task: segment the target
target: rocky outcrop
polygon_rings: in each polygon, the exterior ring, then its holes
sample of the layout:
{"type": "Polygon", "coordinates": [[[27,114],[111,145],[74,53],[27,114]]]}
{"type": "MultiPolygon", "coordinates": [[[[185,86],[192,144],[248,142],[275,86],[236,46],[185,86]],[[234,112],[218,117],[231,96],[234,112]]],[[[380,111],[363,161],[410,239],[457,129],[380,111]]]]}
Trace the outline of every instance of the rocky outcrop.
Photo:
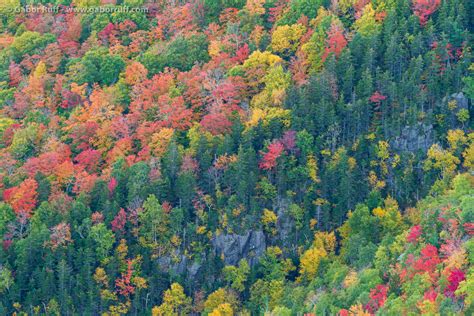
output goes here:
{"type": "Polygon", "coordinates": [[[450,96],[450,100],[452,100],[456,101],[457,108],[460,110],[461,109],[467,109],[469,105],[469,102],[467,98],[463,93],[464,92],[460,92],[458,93],[453,94],[450,96]]]}
{"type": "Polygon", "coordinates": [[[258,259],[264,254],[266,247],[266,241],[263,231],[257,230],[259,231],[249,231],[243,235],[233,234],[221,234],[215,237],[212,241],[212,245],[216,255],[222,257],[225,265],[237,265],[242,258],[246,259],[251,266],[253,266],[258,263],[258,259]]]}
{"type": "Polygon", "coordinates": [[[420,150],[426,152],[430,148],[434,141],[434,134],[433,127],[430,123],[430,125],[419,123],[414,126],[408,126],[402,129],[400,135],[395,137],[391,142],[391,147],[399,152],[415,152],[420,150]]]}
{"type": "Polygon", "coordinates": [[[202,268],[202,264],[194,260],[190,260],[184,255],[178,254],[180,253],[175,253],[174,259],[169,255],[161,257],[157,260],[158,265],[163,272],[169,273],[173,275],[186,275],[190,280],[194,280],[202,268]]]}
{"type": "Polygon", "coordinates": [[[284,198],[278,197],[274,205],[274,209],[277,213],[278,218],[277,225],[277,233],[274,239],[272,239],[272,243],[274,242],[278,244],[283,248],[291,248],[292,241],[295,241],[291,237],[295,227],[295,222],[291,217],[288,212],[290,205],[290,200],[284,198]]]}
{"type": "Polygon", "coordinates": [[[186,256],[178,254],[175,254],[175,259],[174,259],[169,255],[163,256],[158,259],[157,262],[160,268],[160,270],[164,271],[169,272],[176,275],[184,274],[186,272],[188,264],[188,260],[186,256]]]}
{"type": "MultiPolygon", "coordinates": [[[[223,258],[224,265],[237,265],[241,259],[246,259],[248,263],[253,266],[257,264],[260,257],[264,254],[266,247],[266,242],[264,233],[260,230],[255,231],[251,230],[242,235],[236,234],[221,234],[215,237],[211,243],[211,256],[215,256],[223,258]]],[[[195,259],[190,259],[179,250],[175,250],[172,254],[164,255],[157,259],[157,263],[160,269],[164,273],[168,273],[175,276],[180,275],[193,282],[199,282],[201,274],[208,268],[212,261],[207,255],[203,253],[199,260],[195,259]]]]}

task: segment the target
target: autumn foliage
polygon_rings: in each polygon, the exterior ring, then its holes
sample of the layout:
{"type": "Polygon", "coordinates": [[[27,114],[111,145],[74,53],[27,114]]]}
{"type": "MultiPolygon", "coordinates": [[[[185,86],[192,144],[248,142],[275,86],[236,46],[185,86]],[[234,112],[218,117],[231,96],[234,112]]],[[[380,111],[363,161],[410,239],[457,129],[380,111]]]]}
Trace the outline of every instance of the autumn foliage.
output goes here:
{"type": "Polygon", "coordinates": [[[275,168],[277,164],[277,160],[282,154],[284,150],[284,147],[282,143],[278,141],[271,143],[268,147],[268,152],[264,153],[261,161],[259,165],[260,168],[265,170],[269,170],[275,168]]]}
{"type": "Polygon", "coordinates": [[[180,0],[0,0],[0,243],[0,315],[14,315],[374,315],[474,315],[473,210],[474,127],[473,122],[472,5],[470,0],[180,0]]]}
{"type": "Polygon", "coordinates": [[[339,56],[348,43],[344,35],[342,26],[338,24],[333,22],[327,33],[326,45],[324,52],[322,56],[323,62],[332,52],[336,57],[339,56]]]}
{"type": "Polygon", "coordinates": [[[27,179],[19,185],[8,189],[3,192],[3,199],[12,205],[13,210],[18,214],[26,215],[26,217],[30,217],[37,203],[37,198],[38,194],[36,190],[37,190],[38,186],[37,182],[33,179],[27,179]]]}
{"type": "Polygon", "coordinates": [[[370,296],[369,294],[370,299],[366,306],[364,307],[372,314],[374,314],[379,308],[383,306],[387,298],[388,288],[388,286],[384,285],[377,285],[375,288],[370,291],[370,296]]]}
{"type": "Polygon", "coordinates": [[[413,2],[413,10],[416,16],[418,16],[420,20],[420,25],[425,25],[427,22],[430,16],[437,10],[441,3],[441,0],[417,0],[413,2]]]}

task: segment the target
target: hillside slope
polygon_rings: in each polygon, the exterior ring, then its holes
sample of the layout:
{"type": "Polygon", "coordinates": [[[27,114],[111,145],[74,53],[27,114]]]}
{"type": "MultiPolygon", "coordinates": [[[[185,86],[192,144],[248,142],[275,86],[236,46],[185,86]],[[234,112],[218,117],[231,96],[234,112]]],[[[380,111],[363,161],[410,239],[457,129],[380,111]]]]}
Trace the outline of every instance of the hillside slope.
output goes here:
{"type": "Polygon", "coordinates": [[[0,255],[0,315],[35,315],[272,315],[473,314],[473,207],[474,135],[473,128],[474,68],[472,58],[473,0],[88,0],[0,0],[0,255]]]}

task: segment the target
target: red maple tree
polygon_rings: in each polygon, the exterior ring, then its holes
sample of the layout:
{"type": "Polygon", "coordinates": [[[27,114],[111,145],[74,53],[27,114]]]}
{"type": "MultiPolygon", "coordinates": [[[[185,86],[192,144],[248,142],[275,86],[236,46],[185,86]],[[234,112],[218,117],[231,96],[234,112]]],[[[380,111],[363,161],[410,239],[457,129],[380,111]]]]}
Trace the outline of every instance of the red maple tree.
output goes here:
{"type": "Polygon", "coordinates": [[[262,159],[259,165],[260,168],[266,170],[270,170],[274,168],[277,164],[277,159],[280,157],[284,150],[284,146],[281,142],[277,141],[272,143],[268,146],[268,151],[264,154],[262,159]]]}
{"type": "Polygon", "coordinates": [[[413,4],[413,10],[415,15],[419,17],[421,25],[425,25],[427,22],[430,15],[431,15],[437,10],[441,3],[441,0],[415,0],[413,4]]]}
{"type": "Polygon", "coordinates": [[[111,224],[112,227],[112,231],[116,232],[120,232],[123,231],[125,225],[127,220],[127,216],[126,213],[122,207],[120,210],[112,221],[111,224]]]}
{"type": "Polygon", "coordinates": [[[381,94],[381,93],[377,91],[368,99],[373,103],[379,104],[388,97],[385,97],[387,96],[381,94]]]}
{"type": "Polygon", "coordinates": [[[21,82],[23,75],[21,69],[21,67],[17,64],[13,62],[12,62],[9,67],[9,78],[10,80],[9,85],[13,87],[16,87],[21,82]]]}
{"type": "Polygon", "coordinates": [[[422,233],[422,229],[420,225],[416,225],[411,228],[409,233],[407,237],[407,242],[413,243],[417,242],[418,238],[420,237],[422,233]]]}
{"type": "Polygon", "coordinates": [[[127,269],[125,273],[122,273],[121,277],[116,280],[115,283],[119,293],[124,296],[128,296],[134,293],[135,289],[135,288],[131,282],[132,275],[134,270],[133,269],[133,261],[131,260],[127,260],[127,269]]]}
{"type": "Polygon", "coordinates": [[[457,289],[460,283],[466,279],[465,273],[462,270],[458,269],[455,269],[451,270],[449,275],[448,278],[448,284],[444,291],[444,294],[448,297],[455,297],[455,292],[457,289]]]}
{"type": "Polygon", "coordinates": [[[118,182],[115,177],[112,177],[108,183],[108,189],[110,194],[114,194],[112,193],[114,192],[116,187],[118,184],[118,182]]]}
{"type": "Polygon", "coordinates": [[[371,289],[369,297],[370,299],[366,306],[365,307],[371,314],[375,314],[375,313],[379,308],[383,306],[387,298],[388,290],[388,285],[378,284],[375,289],[371,289]]]}
{"type": "Polygon", "coordinates": [[[439,257],[438,250],[434,245],[428,244],[421,251],[419,259],[418,259],[413,263],[413,267],[418,271],[423,272],[434,272],[434,271],[436,267],[441,261],[439,257]]]}
{"type": "Polygon", "coordinates": [[[326,59],[332,52],[336,57],[340,55],[342,51],[347,45],[347,41],[345,37],[343,32],[343,28],[337,23],[333,22],[330,28],[327,33],[326,43],[324,52],[322,56],[322,60],[325,61],[326,59]]]}
{"type": "Polygon", "coordinates": [[[38,194],[37,191],[38,185],[34,179],[30,179],[30,178],[25,180],[18,186],[10,188],[4,191],[3,195],[3,199],[11,205],[14,211],[17,215],[24,214],[27,218],[31,217],[33,210],[36,206],[38,194]]]}
{"type": "Polygon", "coordinates": [[[96,172],[101,158],[101,152],[97,150],[91,149],[87,149],[78,154],[74,159],[75,162],[82,168],[89,172],[96,172]]]}

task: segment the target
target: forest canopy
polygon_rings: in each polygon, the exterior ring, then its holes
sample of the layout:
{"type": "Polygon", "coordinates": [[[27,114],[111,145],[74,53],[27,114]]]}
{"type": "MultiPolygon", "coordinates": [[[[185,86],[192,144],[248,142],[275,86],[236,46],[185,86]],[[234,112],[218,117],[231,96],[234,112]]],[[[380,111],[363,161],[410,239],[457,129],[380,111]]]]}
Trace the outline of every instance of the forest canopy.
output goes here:
{"type": "Polygon", "coordinates": [[[0,315],[371,315],[474,315],[474,133],[473,129],[474,67],[472,56],[473,2],[468,0],[153,0],[1,0],[0,13],[0,315]]]}

